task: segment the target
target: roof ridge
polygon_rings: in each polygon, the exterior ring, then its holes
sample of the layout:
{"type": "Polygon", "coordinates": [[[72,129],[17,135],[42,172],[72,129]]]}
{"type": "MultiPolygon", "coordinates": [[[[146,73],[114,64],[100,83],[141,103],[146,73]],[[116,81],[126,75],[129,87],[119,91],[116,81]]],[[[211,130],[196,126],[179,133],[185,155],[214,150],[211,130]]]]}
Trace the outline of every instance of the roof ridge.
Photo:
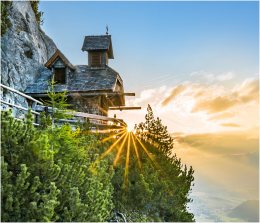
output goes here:
{"type": "Polygon", "coordinates": [[[103,35],[88,35],[84,37],[111,37],[111,35],[107,35],[105,34],[103,35]]]}
{"type": "Polygon", "coordinates": [[[123,85],[123,80],[120,75],[119,72],[118,72],[109,66],[107,64],[106,67],[107,68],[114,72],[115,74],[116,72],[116,74],[119,78],[123,85]]]}
{"type": "Polygon", "coordinates": [[[45,64],[45,66],[49,68],[49,66],[53,64],[57,57],[60,56],[63,61],[66,64],[72,69],[74,70],[75,68],[71,63],[67,57],[58,49],[60,48],[57,48],[55,52],[48,60],[45,64]]]}

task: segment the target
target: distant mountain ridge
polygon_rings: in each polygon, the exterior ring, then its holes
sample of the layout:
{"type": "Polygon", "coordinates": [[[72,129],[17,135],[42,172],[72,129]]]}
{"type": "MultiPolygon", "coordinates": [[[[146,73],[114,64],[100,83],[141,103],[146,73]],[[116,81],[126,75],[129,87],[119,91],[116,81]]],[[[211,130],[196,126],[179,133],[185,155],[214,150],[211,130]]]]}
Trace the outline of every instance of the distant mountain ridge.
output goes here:
{"type": "Polygon", "coordinates": [[[249,200],[242,203],[229,212],[229,217],[239,218],[249,222],[259,222],[259,200],[249,200]]]}

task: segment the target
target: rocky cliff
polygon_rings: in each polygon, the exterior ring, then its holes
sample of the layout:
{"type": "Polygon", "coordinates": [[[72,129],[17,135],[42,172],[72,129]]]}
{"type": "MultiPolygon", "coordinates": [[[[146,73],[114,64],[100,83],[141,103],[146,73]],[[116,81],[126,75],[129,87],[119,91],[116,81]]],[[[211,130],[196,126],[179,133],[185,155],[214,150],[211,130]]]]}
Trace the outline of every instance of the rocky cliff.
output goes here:
{"type": "MultiPolygon", "coordinates": [[[[35,81],[35,79],[42,69],[45,69],[44,64],[56,50],[56,45],[41,29],[36,20],[34,12],[29,1],[17,2],[13,1],[9,10],[9,18],[11,22],[11,26],[1,39],[1,83],[21,91],[24,91],[27,86],[35,81]]],[[[25,106],[26,106],[26,101],[22,98],[3,90],[2,97],[7,101],[25,106]]]]}

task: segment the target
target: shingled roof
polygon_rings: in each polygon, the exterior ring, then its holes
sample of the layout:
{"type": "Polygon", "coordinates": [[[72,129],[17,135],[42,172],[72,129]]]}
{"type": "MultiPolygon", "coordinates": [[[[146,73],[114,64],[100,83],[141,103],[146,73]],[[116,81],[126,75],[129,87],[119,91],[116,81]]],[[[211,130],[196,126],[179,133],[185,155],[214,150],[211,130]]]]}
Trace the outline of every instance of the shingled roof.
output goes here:
{"type": "MultiPolygon", "coordinates": [[[[74,67],[77,68],[76,69],[67,82],[67,84],[58,84],[54,86],[55,92],[61,92],[65,91],[72,92],[90,92],[97,91],[114,92],[115,90],[116,82],[119,81],[123,85],[121,77],[118,73],[108,66],[101,68],[97,69],[93,69],[88,66],[84,65],[78,65],[74,67]]],[[[48,90],[48,84],[52,77],[51,71],[46,69],[42,72],[40,77],[33,84],[29,85],[25,91],[25,93],[33,95],[38,94],[46,94],[48,90]]]]}
{"type": "Polygon", "coordinates": [[[97,36],[85,36],[84,43],[83,41],[82,51],[91,51],[104,50],[108,51],[108,58],[113,59],[114,59],[113,50],[112,46],[111,35],[101,35],[97,36]]]}
{"type": "Polygon", "coordinates": [[[58,57],[69,67],[73,70],[77,69],[69,62],[69,61],[59,49],[57,49],[55,53],[52,56],[45,64],[46,67],[49,68],[51,67],[58,57]]]}

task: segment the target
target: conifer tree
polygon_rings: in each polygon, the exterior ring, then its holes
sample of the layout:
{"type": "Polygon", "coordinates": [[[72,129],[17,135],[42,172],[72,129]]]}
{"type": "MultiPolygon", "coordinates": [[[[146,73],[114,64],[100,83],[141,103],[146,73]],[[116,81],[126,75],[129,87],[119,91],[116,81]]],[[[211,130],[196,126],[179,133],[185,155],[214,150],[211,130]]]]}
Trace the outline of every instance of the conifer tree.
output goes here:
{"type": "Polygon", "coordinates": [[[45,105],[51,107],[52,111],[51,112],[51,116],[52,120],[57,119],[64,119],[72,117],[72,115],[68,114],[70,104],[67,103],[67,91],[61,92],[56,92],[55,90],[55,86],[54,75],[53,77],[49,83],[49,85],[47,93],[49,99],[45,101],[44,102],[45,105]]]}
{"type": "Polygon", "coordinates": [[[139,144],[138,149],[142,169],[138,166],[134,156],[131,157],[129,169],[128,182],[128,186],[123,186],[124,184],[122,177],[124,170],[124,166],[119,166],[113,179],[113,183],[116,188],[114,198],[114,202],[118,211],[122,212],[132,221],[169,221],[173,222],[180,221],[186,221],[190,222],[194,220],[193,214],[188,212],[187,205],[191,201],[188,196],[194,179],[192,166],[188,169],[186,165],[182,165],[181,161],[173,152],[173,140],[160,119],[154,117],[151,107],[148,104],[147,114],[145,117],[145,121],[136,126],[136,135],[141,141],[147,150],[146,152],[139,144]]]}

